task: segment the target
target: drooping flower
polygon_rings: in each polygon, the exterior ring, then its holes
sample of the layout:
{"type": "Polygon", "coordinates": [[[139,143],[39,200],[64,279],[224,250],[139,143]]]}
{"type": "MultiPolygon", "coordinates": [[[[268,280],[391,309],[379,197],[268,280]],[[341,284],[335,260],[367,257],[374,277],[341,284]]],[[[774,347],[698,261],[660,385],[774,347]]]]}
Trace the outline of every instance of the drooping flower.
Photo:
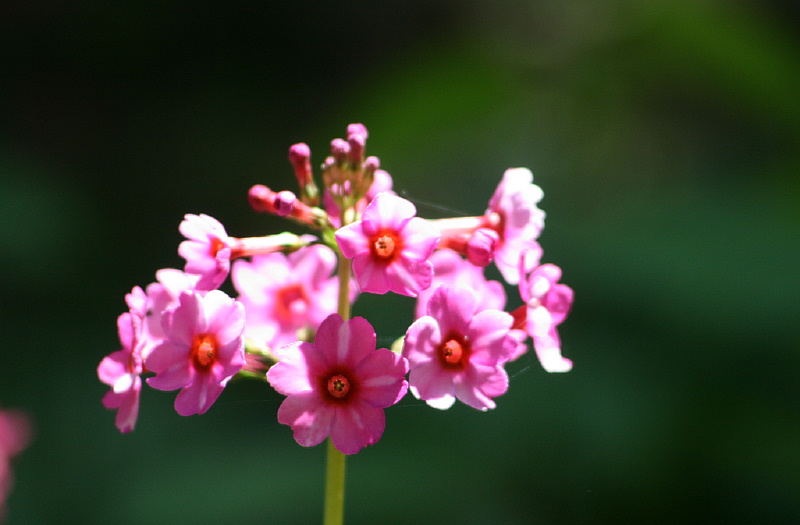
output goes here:
{"type": "Polygon", "coordinates": [[[184,268],[187,273],[201,276],[195,287],[199,290],[215,290],[225,281],[230,269],[231,253],[231,240],[222,224],[214,218],[204,214],[197,215],[187,214],[179,226],[180,232],[188,239],[180,243],[178,251],[180,256],[187,260],[184,268]]]}
{"type": "Polygon", "coordinates": [[[334,236],[345,258],[353,259],[354,276],[362,291],[383,294],[389,291],[408,296],[416,296],[419,291],[429,287],[432,277],[432,265],[428,260],[435,248],[440,235],[428,222],[415,216],[417,210],[411,202],[400,197],[383,192],[378,194],[363,212],[361,220],[339,229],[334,236]]]}
{"type": "Polygon", "coordinates": [[[296,441],[303,446],[314,446],[330,436],[335,447],[344,454],[354,454],[366,446],[378,442],[385,428],[384,409],[394,404],[404,396],[408,387],[405,377],[408,367],[405,358],[385,348],[376,349],[376,335],[368,321],[359,317],[344,322],[339,314],[332,314],[320,325],[314,344],[300,341],[284,346],[276,351],[279,362],[270,368],[267,377],[271,385],[280,393],[287,396],[278,410],[278,421],[291,427],[296,441]]]}
{"type": "Polygon", "coordinates": [[[141,379],[142,367],[141,346],[139,336],[141,332],[141,319],[137,319],[136,313],[127,312],[120,315],[117,321],[118,333],[122,349],[114,352],[102,360],[97,369],[99,380],[113,388],[105,394],[102,400],[103,405],[108,409],[117,409],[115,424],[119,431],[125,433],[133,430],[138,416],[140,391],[142,384],[141,379]]]}
{"type": "Polygon", "coordinates": [[[507,170],[489,202],[486,216],[499,216],[498,230],[500,234],[500,240],[495,255],[495,263],[503,276],[509,284],[517,284],[521,278],[518,271],[518,262],[523,251],[534,250],[542,251],[537,240],[544,226],[545,213],[536,206],[543,196],[541,188],[533,183],[533,174],[526,168],[514,168],[507,170]]]}
{"type": "Polygon", "coordinates": [[[243,333],[245,321],[244,307],[221,291],[213,290],[204,295],[189,291],[181,293],[178,305],[164,313],[162,322],[166,339],[154,348],[145,361],[146,368],[157,374],[147,380],[149,385],[160,390],[170,390],[181,389],[175,400],[175,409],[181,415],[201,414],[207,411],[216,400],[228,382],[245,364],[243,333]]]}
{"type": "MultiPolygon", "coordinates": [[[[251,262],[240,260],[233,264],[232,279],[246,313],[247,320],[245,336],[261,344],[276,348],[297,340],[297,330],[308,328],[315,330],[327,316],[337,310],[338,278],[331,275],[336,265],[336,256],[333,250],[322,244],[316,244],[299,249],[288,256],[282,253],[254,256],[251,262]]],[[[352,286],[351,300],[355,300],[355,290],[352,286]]]]}
{"type": "MultiPolygon", "coordinates": [[[[561,268],[552,264],[536,265],[519,285],[520,296],[526,304],[519,309],[521,321],[516,322],[532,337],[534,349],[543,368],[549,372],[569,372],[573,365],[572,360],[562,357],[560,338],[556,327],[565,320],[571,308],[574,298],[574,292],[568,285],[558,283],[562,274],[561,268]]],[[[522,276],[526,274],[523,261],[520,265],[522,276]]]]}
{"type": "Polygon", "coordinates": [[[517,347],[519,341],[511,332],[513,319],[510,314],[495,310],[477,311],[477,300],[473,291],[465,287],[438,286],[428,304],[428,315],[417,319],[407,331],[402,354],[409,360],[409,388],[413,395],[435,408],[447,409],[458,399],[476,409],[484,411],[496,407],[493,398],[505,393],[508,387],[508,377],[503,366],[517,347]]]}
{"type": "Polygon", "coordinates": [[[543,196],[542,190],[533,183],[533,174],[526,168],[507,169],[489,202],[488,207],[484,215],[476,217],[463,217],[442,219],[431,221],[442,235],[439,247],[452,249],[468,257],[471,262],[484,267],[492,258],[508,284],[517,284],[521,278],[518,268],[518,261],[523,252],[538,252],[541,257],[541,248],[536,240],[543,229],[545,213],[536,206],[543,196]],[[488,230],[493,230],[498,236],[490,235],[488,230]]]}

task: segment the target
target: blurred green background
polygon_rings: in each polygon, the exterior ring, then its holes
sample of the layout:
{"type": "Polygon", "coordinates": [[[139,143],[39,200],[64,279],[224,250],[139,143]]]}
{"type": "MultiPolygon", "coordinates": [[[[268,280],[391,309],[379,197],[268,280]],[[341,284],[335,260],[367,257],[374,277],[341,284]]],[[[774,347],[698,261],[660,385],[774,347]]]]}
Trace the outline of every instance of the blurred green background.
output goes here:
{"type": "MultiPolygon", "coordinates": [[[[800,7],[790,1],[607,2],[430,2],[414,1],[366,2],[142,2],[126,8],[107,2],[12,2],[0,7],[0,201],[2,372],[0,406],[25,409],[36,422],[36,438],[14,463],[15,487],[8,504],[9,523],[315,523],[321,519],[325,447],[301,448],[274,416],[282,397],[255,381],[231,384],[207,415],[182,418],[172,408],[175,393],[144,389],[137,431],[121,436],[100,401],[107,388],[95,376],[100,359],[118,348],[115,320],[132,285],[147,286],[161,267],[180,267],[178,225],[184,213],[207,213],[222,221],[232,236],[278,232],[285,224],[249,211],[245,192],[254,183],[295,190],[286,150],[294,142],[308,142],[316,165],[350,122],[363,122],[371,132],[368,149],[395,178],[395,189],[415,203],[424,218],[481,213],[506,167],[528,166],[545,193],[544,261],[559,264],[577,296],[574,310],[561,330],[565,354],[576,363],[569,375],[547,375],[530,355],[510,366],[511,387],[489,414],[460,405],[441,413],[409,397],[388,411],[383,440],[349,460],[346,514],[350,523],[611,523],[678,522],[775,523],[800,521],[800,276],[800,7]]],[[[354,310],[373,322],[384,347],[404,332],[413,315],[410,298],[364,296],[354,310]]],[[[510,307],[520,304],[516,290],[509,287],[510,307]]]]}

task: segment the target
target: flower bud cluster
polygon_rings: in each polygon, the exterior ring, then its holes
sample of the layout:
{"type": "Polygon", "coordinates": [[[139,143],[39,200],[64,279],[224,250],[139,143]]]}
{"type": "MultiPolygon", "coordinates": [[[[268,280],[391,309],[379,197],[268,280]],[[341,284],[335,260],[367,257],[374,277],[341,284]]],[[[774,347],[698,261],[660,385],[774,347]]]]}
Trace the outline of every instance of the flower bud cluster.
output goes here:
{"type": "Polygon", "coordinates": [[[102,401],[107,408],[117,409],[116,427],[126,433],[136,426],[142,382],[160,390],[179,390],[174,406],[180,415],[202,414],[211,407],[232,378],[260,378],[286,397],[277,412],[278,421],[291,427],[297,443],[312,447],[329,436],[337,449],[349,455],[379,440],[385,428],[384,409],[398,402],[408,391],[434,408],[446,409],[458,400],[481,411],[495,408],[494,399],[507,391],[509,378],[504,365],[527,353],[529,336],[541,365],[549,372],[569,371],[573,363],[562,356],[557,327],[566,318],[574,298],[571,288],[559,282],[562,270],[551,264],[540,264],[542,250],[537,240],[544,226],[544,212],[537,207],[543,195],[527,168],[507,169],[482,215],[428,220],[418,217],[415,204],[394,194],[392,177],[380,168],[378,157],[366,156],[367,128],[361,124],[350,124],[345,139],[334,139],[321,167],[321,190],[312,173],[310,148],[302,142],[289,147],[289,159],[298,183],[298,194],[257,185],[249,189],[248,201],[252,210],[291,219],[316,235],[285,233],[249,238],[229,237],[223,224],[210,216],[187,214],[178,228],[185,238],[177,250],[185,262],[183,269],[162,269],[145,289],[136,287],[125,297],[129,310],[117,318],[121,349],[101,360],[97,376],[111,388],[102,401]],[[390,292],[417,298],[416,319],[393,351],[376,347],[376,335],[367,318],[349,318],[350,308],[360,293],[384,294],[390,292]],[[516,285],[523,305],[507,313],[504,284],[486,279],[483,270],[493,262],[508,285],[516,285]],[[219,289],[229,278],[238,295],[232,298],[219,289]]]}

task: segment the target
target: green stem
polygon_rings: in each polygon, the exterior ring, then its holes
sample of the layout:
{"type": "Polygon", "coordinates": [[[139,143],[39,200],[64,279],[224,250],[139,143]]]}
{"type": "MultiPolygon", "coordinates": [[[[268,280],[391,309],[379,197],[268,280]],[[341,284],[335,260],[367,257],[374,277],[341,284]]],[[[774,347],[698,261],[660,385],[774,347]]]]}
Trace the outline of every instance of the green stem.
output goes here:
{"type": "Polygon", "coordinates": [[[346,456],[337,450],[330,439],[328,439],[327,452],[326,486],[325,493],[324,525],[342,525],[344,514],[345,476],[345,462],[346,456]]]}
{"type": "MultiPolygon", "coordinates": [[[[324,525],[343,525],[344,511],[345,479],[346,456],[337,450],[329,437],[327,448],[327,456],[326,479],[324,513],[324,525]]],[[[338,312],[346,322],[350,316],[350,309],[349,290],[352,267],[351,261],[347,259],[339,252],[338,257],[338,279],[339,283],[338,312]]]]}

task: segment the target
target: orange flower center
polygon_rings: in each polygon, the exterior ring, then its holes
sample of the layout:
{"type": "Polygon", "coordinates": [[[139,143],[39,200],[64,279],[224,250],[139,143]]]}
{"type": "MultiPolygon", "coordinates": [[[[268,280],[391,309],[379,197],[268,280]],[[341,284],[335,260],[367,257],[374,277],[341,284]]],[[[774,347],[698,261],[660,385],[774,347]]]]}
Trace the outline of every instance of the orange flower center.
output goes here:
{"type": "Polygon", "coordinates": [[[375,261],[387,263],[393,261],[399,254],[402,248],[402,241],[394,232],[383,230],[372,237],[371,244],[371,252],[375,261]]]}
{"type": "Polygon", "coordinates": [[[227,246],[225,242],[216,237],[212,237],[209,252],[212,257],[216,257],[216,256],[219,251],[227,246]]]}
{"type": "Polygon", "coordinates": [[[337,374],[329,379],[327,383],[327,390],[334,398],[342,398],[346,396],[350,389],[350,384],[347,378],[341,374],[337,374]]]}
{"type": "Polygon", "coordinates": [[[298,284],[293,284],[278,289],[276,296],[275,309],[276,316],[285,322],[291,322],[296,317],[305,315],[308,306],[309,300],[302,285],[298,284]]]}
{"type": "Polygon", "coordinates": [[[210,334],[199,334],[194,337],[191,349],[191,357],[193,365],[197,371],[206,371],[216,362],[217,356],[218,344],[215,336],[210,334]]]}
{"type": "Polygon", "coordinates": [[[464,369],[469,361],[469,356],[471,348],[468,339],[460,334],[452,333],[445,337],[442,344],[439,346],[438,353],[440,361],[443,367],[449,369],[460,370],[464,369]]]}

